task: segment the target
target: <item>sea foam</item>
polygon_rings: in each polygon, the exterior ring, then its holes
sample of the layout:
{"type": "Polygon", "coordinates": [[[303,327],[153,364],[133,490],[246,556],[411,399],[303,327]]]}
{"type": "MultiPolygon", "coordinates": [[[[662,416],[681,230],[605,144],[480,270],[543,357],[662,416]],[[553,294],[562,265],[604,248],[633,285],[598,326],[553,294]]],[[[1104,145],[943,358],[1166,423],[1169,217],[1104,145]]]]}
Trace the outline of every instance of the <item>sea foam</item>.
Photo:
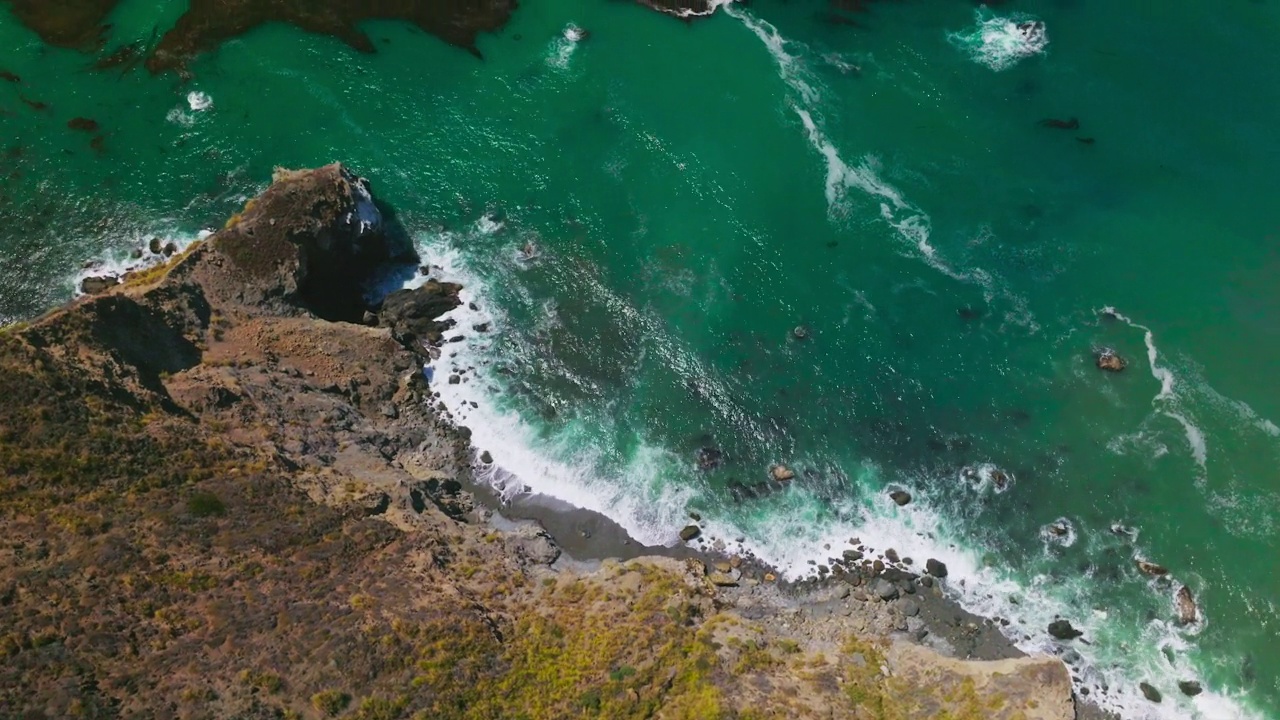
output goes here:
{"type": "Polygon", "coordinates": [[[1018,14],[1008,17],[999,17],[986,8],[980,8],[976,13],[976,25],[968,30],[948,34],[948,40],[968,55],[970,59],[997,72],[1009,69],[1023,60],[1043,53],[1049,43],[1044,23],[1030,15],[1018,14]]]}

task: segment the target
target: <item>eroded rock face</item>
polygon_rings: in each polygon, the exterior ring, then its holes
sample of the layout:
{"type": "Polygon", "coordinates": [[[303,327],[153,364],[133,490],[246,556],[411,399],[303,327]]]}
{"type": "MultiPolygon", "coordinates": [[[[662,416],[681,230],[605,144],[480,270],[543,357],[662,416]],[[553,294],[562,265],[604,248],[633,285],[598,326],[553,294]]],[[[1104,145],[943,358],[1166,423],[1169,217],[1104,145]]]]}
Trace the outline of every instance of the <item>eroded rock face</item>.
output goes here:
{"type": "Polygon", "coordinates": [[[518,0],[191,0],[189,9],[164,36],[146,64],[153,73],[182,68],[193,57],[266,23],[281,22],[294,25],[306,31],[334,36],[361,52],[375,52],[374,42],[357,26],[365,20],[396,19],[407,21],[451,44],[479,54],[475,43],[478,33],[495,31],[505,24],[516,7],[518,0]]]}
{"type": "Polygon", "coordinates": [[[314,170],[296,172],[278,169],[272,186],[230,221],[218,235],[218,249],[233,262],[246,280],[245,299],[252,304],[270,303],[274,299],[305,307],[326,319],[359,322],[368,308],[364,299],[367,286],[379,268],[389,262],[417,263],[413,249],[396,241],[397,233],[389,232],[365,182],[337,163],[314,170]]]}

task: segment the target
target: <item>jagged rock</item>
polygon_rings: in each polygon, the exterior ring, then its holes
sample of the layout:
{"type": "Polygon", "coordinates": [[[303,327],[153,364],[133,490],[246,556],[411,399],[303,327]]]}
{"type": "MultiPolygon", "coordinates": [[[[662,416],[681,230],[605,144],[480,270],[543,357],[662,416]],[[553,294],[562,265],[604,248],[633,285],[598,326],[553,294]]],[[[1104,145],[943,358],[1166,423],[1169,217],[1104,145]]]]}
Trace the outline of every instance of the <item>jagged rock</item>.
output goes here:
{"type": "Polygon", "coordinates": [[[86,294],[93,295],[100,294],[110,289],[119,285],[119,279],[113,276],[97,276],[85,278],[81,284],[81,291],[86,294]]]}
{"type": "Polygon", "coordinates": [[[904,506],[908,504],[912,501],[912,497],[910,493],[900,490],[897,490],[890,492],[889,497],[899,506],[904,506]]]}
{"type": "Polygon", "coordinates": [[[556,545],[553,538],[544,530],[535,526],[524,526],[513,532],[507,534],[504,539],[507,548],[526,564],[545,565],[551,565],[560,557],[561,551],[556,545]]]}
{"type": "Polygon", "coordinates": [[[1054,621],[1049,624],[1048,629],[1049,634],[1053,637],[1060,640],[1068,641],[1082,636],[1084,634],[1072,626],[1070,622],[1066,620],[1059,619],[1054,621]]]}
{"type": "Polygon", "coordinates": [[[899,596],[899,590],[896,585],[883,578],[879,578],[871,585],[871,591],[882,600],[887,601],[895,599],[899,596]]]}
{"type": "Polygon", "coordinates": [[[432,280],[415,289],[395,291],[385,299],[379,312],[379,321],[382,326],[390,328],[394,337],[408,348],[419,352],[423,351],[423,343],[439,344],[443,334],[452,324],[437,319],[462,304],[458,296],[462,286],[452,283],[443,283],[432,280]]]}
{"type": "Polygon", "coordinates": [[[720,587],[736,587],[738,584],[738,580],[727,573],[721,572],[713,572],[708,579],[714,585],[720,587]]]}
{"type": "Polygon", "coordinates": [[[412,483],[409,488],[411,506],[416,513],[424,512],[428,503],[433,504],[445,514],[456,520],[462,520],[474,507],[474,497],[463,489],[461,483],[450,479],[431,479],[412,483]]]}
{"type": "Polygon", "coordinates": [[[1184,625],[1194,624],[1198,618],[1198,607],[1191,591],[1188,587],[1184,585],[1179,589],[1175,595],[1175,607],[1179,624],[1184,625]]]}
{"type": "Polygon", "coordinates": [[[1162,700],[1162,694],[1153,686],[1146,682],[1141,682],[1139,685],[1140,690],[1146,699],[1153,703],[1160,703],[1162,700]]]}
{"type": "Polygon", "coordinates": [[[1168,571],[1167,568],[1157,564],[1137,559],[1136,563],[1139,571],[1146,575],[1155,577],[1167,575],[1168,571]]]}
{"type": "Polygon", "coordinates": [[[1203,689],[1201,683],[1197,681],[1179,681],[1178,686],[1181,692],[1188,697],[1193,697],[1202,693],[1203,689]]]}
{"type": "Polygon", "coordinates": [[[1125,369],[1128,363],[1110,348],[1104,348],[1096,352],[1096,365],[1100,369],[1112,372],[1119,372],[1125,369]]]}
{"type": "Polygon", "coordinates": [[[380,491],[367,492],[362,496],[356,499],[356,503],[360,507],[363,514],[367,516],[381,515],[387,511],[391,503],[391,497],[388,493],[380,491]]]}
{"type": "Polygon", "coordinates": [[[946,578],[948,574],[948,569],[945,563],[932,558],[926,561],[925,567],[928,574],[937,578],[946,578]]]}
{"type": "Polygon", "coordinates": [[[679,536],[682,541],[687,543],[697,538],[701,535],[701,529],[696,525],[688,525],[680,531],[679,536]]]}
{"type": "Polygon", "coordinates": [[[776,465],[770,471],[771,477],[778,482],[786,482],[795,478],[795,472],[784,465],[776,465]]]}

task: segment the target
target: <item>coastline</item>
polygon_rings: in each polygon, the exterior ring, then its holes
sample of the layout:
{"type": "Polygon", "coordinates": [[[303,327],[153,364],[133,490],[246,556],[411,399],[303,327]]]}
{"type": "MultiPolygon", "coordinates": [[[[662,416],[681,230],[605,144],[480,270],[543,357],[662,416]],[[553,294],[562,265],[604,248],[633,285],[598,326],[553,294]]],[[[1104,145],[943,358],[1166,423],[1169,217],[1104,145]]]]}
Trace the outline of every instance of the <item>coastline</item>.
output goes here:
{"type": "Polygon", "coordinates": [[[144,271],[29,324],[0,332],[5,393],[18,400],[3,411],[6,514],[0,616],[14,628],[2,648],[11,661],[0,676],[10,706],[57,717],[115,707],[140,711],[171,701],[190,717],[274,710],[309,717],[338,714],[359,699],[353,716],[472,717],[472,711],[562,718],[570,707],[597,709],[602,716],[725,717],[932,717],[939,711],[1060,720],[1076,716],[1068,670],[1058,659],[1020,657],[995,629],[945,601],[937,584],[894,574],[858,581],[770,582],[768,567],[721,553],[638,546],[606,518],[530,495],[504,507],[469,482],[475,457],[468,432],[443,417],[419,368],[445,328],[437,319],[457,300],[458,286],[437,282],[389,296],[376,313],[362,309],[359,279],[388,262],[404,262],[362,181],[335,164],[315,171],[278,172],[276,182],[215,235],[159,268],[144,271]],[[74,668],[92,681],[68,693],[50,667],[74,668]],[[101,548],[92,569],[73,574],[71,594],[58,589],[67,569],[86,563],[85,548],[101,548]],[[82,611],[60,599],[103,595],[126,600],[82,611]],[[332,648],[307,650],[321,626],[332,648]],[[365,664],[355,676],[325,657],[365,664]],[[466,678],[426,669],[473,667],[466,678]]]}

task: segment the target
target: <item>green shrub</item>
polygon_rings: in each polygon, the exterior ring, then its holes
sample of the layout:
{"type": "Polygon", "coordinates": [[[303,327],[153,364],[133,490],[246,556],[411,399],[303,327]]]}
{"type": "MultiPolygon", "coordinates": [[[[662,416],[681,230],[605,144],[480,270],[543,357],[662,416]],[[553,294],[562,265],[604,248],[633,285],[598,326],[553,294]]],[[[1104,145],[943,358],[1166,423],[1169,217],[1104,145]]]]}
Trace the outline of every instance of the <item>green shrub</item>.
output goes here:
{"type": "Polygon", "coordinates": [[[187,509],[190,514],[199,518],[224,515],[226,511],[226,506],[217,496],[212,493],[204,491],[198,491],[187,500],[187,509]]]}
{"type": "Polygon", "coordinates": [[[315,694],[311,698],[312,705],[319,711],[327,716],[336,716],[347,707],[351,700],[350,696],[343,692],[332,689],[328,689],[315,694]]]}

